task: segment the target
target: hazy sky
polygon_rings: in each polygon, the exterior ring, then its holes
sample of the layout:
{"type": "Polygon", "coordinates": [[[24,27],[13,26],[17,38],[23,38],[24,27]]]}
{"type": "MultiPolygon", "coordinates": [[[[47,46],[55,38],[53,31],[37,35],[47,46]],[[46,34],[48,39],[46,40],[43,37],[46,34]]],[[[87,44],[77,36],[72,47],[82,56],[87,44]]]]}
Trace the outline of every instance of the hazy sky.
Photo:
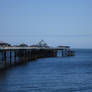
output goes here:
{"type": "Polygon", "coordinates": [[[39,42],[39,41],[43,39],[44,40],[50,45],[56,46],[57,45],[68,45],[74,48],[92,48],[92,0],[0,0],[0,41],[3,41],[8,42],[13,44],[17,44],[25,42],[26,43],[31,44],[35,44],[39,42]]]}

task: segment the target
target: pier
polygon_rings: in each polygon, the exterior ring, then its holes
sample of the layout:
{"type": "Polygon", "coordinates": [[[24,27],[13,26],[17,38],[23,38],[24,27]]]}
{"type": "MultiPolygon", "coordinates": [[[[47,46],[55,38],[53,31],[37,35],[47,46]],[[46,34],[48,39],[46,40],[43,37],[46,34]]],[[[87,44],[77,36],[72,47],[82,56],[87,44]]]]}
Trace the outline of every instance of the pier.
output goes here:
{"type": "Polygon", "coordinates": [[[73,56],[74,54],[74,52],[68,48],[62,48],[64,47],[60,48],[51,48],[39,47],[37,48],[33,47],[35,48],[31,47],[0,47],[0,52],[1,56],[0,60],[2,63],[2,67],[1,65],[0,69],[5,69],[9,67],[14,66],[21,64],[26,63],[29,61],[35,60],[39,58],[53,57],[57,57],[57,51],[59,50],[61,53],[61,57],[73,56]]]}
{"type": "Polygon", "coordinates": [[[26,44],[22,44],[18,46],[12,46],[9,44],[5,44],[7,43],[2,44],[2,46],[0,46],[0,70],[10,68],[8,67],[16,66],[22,64],[26,64],[27,62],[35,60],[39,58],[55,57],[57,57],[58,50],[60,53],[60,57],[63,57],[74,56],[74,51],[71,50],[70,47],[66,46],[62,46],[54,47],[47,46],[47,44],[43,41],[42,41],[38,44],[40,45],[27,46],[26,44]]]}

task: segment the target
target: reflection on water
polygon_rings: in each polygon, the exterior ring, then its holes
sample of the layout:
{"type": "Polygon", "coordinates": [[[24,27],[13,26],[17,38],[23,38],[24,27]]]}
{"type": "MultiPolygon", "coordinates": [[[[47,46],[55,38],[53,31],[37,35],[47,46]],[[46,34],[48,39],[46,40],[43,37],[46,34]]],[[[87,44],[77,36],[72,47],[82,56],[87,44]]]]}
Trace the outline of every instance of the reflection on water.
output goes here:
{"type": "Polygon", "coordinates": [[[60,58],[61,57],[54,58],[49,58],[39,59],[34,62],[30,62],[26,64],[11,68],[6,71],[4,71],[0,72],[0,92],[92,92],[92,50],[76,50],[76,56],[72,57],[68,57],[60,58]]]}

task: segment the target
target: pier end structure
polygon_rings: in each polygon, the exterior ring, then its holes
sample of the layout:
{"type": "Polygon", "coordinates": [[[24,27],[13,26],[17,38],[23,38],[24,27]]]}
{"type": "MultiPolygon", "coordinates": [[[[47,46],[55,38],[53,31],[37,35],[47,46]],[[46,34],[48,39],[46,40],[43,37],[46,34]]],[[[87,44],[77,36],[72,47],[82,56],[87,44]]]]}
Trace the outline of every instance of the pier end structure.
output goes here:
{"type": "Polygon", "coordinates": [[[70,56],[74,56],[75,54],[75,52],[69,47],[71,46],[58,46],[57,49],[58,50],[61,52],[61,56],[63,57],[70,56]]]}

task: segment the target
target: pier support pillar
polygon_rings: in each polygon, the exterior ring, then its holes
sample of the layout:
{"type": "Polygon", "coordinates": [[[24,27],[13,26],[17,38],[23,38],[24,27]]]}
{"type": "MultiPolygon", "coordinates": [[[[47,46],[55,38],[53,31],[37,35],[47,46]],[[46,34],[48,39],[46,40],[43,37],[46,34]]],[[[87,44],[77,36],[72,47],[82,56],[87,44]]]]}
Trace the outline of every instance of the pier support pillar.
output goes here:
{"type": "Polygon", "coordinates": [[[62,57],[64,57],[64,50],[62,48],[62,57]]]}
{"type": "Polygon", "coordinates": [[[7,66],[6,60],[7,56],[6,55],[6,51],[3,51],[3,68],[5,69],[7,66]]]}
{"type": "Polygon", "coordinates": [[[27,61],[27,50],[24,50],[23,62],[26,63],[27,61]]]}
{"type": "Polygon", "coordinates": [[[68,50],[66,48],[65,52],[65,56],[68,56],[68,50]]]}
{"type": "Polygon", "coordinates": [[[10,50],[10,67],[12,63],[12,52],[10,50]]]}
{"type": "Polygon", "coordinates": [[[14,63],[16,66],[16,51],[14,51],[14,63]]]}

